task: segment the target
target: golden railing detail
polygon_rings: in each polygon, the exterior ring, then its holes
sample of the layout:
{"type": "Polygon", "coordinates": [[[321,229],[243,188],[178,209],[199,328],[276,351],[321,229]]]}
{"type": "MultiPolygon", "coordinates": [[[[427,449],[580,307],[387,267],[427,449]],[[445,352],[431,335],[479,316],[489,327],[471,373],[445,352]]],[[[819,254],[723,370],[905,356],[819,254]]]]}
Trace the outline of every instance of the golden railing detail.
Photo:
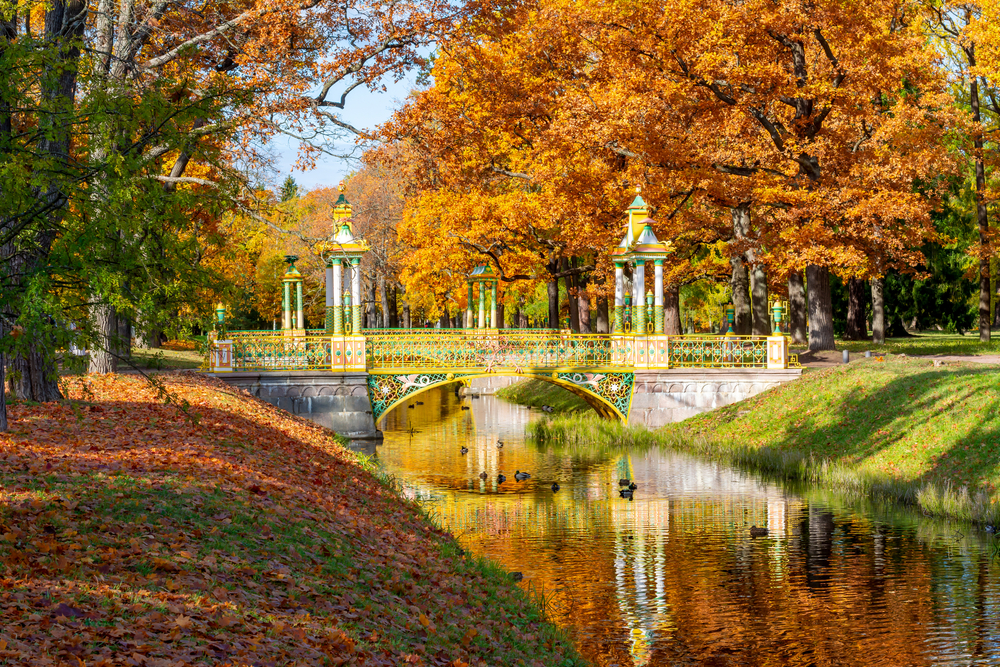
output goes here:
{"type": "Polygon", "coordinates": [[[778,369],[799,367],[795,356],[787,353],[787,340],[781,337],[727,336],[694,336],[581,334],[536,330],[468,330],[413,329],[365,332],[364,336],[333,336],[324,332],[310,332],[304,335],[298,332],[230,332],[223,335],[231,344],[232,370],[333,370],[338,369],[374,370],[480,369],[484,372],[511,370],[586,368],[593,369],[654,368],[745,368],[778,369]]]}

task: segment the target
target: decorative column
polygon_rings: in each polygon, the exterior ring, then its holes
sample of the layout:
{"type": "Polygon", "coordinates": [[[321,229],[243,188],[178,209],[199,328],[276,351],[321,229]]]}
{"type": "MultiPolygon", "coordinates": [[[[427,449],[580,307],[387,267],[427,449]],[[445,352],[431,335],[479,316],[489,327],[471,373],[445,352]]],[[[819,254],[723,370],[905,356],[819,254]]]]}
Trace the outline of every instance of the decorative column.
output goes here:
{"type": "Polygon", "coordinates": [[[624,265],[624,261],[615,261],[615,289],[613,323],[612,334],[623,334],[623,308],[624,286],[624,277],[623,273],[624,265]]]}
{"type": "Polygon", "coordinates": [[[479,281],[478,284],[479,295],[478,316],[478,329],[484,329],[486,325],[485,318],[485,286],[483,281],[479,281]]]}
{"type": "MultiPolygon", "coordinates": [[[[645,297],[645,308],[647,325],[644,329],[644,332],[650,323],[655,326],[654,297],[653,292],[648,291],[645,297]]],[[[654,328],[654,334],[657,333],[654,328]]]]}
{"type": "Polygon", "coordinates": [[[473,288],[473,281],[467,281],[468,289],[468,294],[465,327],[471,330],[475,328],[475,324],[473,312],[473,302],[474,297],[473,288]]]}
{"type": "MultiPolygon", "coordinates": [[[[339,259],[334,259],[330,270],[332,274],[332,297],[333,301],[332,306],[332,333],[335,335],[343,335],[344,331],[344,316],[342,300],[343,293],[342,278],[342,261],[339,259]]],[[[328,313],[328,320],[331,318],[328,313]]]]}
{"type": "Polygon", "coordinates": [[[492,281],[491,285],[490,318],[490,329],[497,329],[497,283],[492,281]]]}
{"type": "Polygon", "coordinates": [[[296,328],[305,331],[305,324],[303,312],[303,284],[301,280],[296,282],[296,328]]]}
{"type": "Polygon", "coordinates": [[[284,280],[283,285],[282,318],[282,330],[291,330],[291,284],[284,280]]]}
{"type": "Polygon", "coordinates": [[[664,309],[663,274],[663,259],[656,259],[654,262],[654,333],[659,334],[665,333],[664,309]]]}
{"type": "Polygon", "coordinates": [[[640,335],[646,335],[646,310],[644,300],[644,274],[645,260],[637,259],[635,265],[634,277],[635,297],[632,301],[635,305],[633,319],[634,324],[633,329],[633,333],[640,335]]]}
{"type": "Polygon", "coordinates": [[[335,288],[333,284],[333,274],[332,261],[328,261],[325,271],[325,313],[324,328],[327,334],[333,333],[334,315],[333,313],[335,288]]]}
{"type": "Polygon", "coordinates": [[[351,284],[352,322],[352,335],[361,335],[362,331],[362,311],[360,261],[360,257],[351,258],[352,278],[351,284]]]}

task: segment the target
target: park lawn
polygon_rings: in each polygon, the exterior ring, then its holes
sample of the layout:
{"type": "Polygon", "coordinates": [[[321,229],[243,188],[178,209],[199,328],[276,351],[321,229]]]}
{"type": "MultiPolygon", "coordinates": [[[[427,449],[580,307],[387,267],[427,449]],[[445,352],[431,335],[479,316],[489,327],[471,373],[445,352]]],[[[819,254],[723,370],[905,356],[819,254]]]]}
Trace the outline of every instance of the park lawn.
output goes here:
{"type": "Polygon", "coordinates": [[[541,408],[544,404],[554,408],[554,413],[567,414],[590,411],[592,409],[584,399],[569,391],[550,382],[533,378],[529,378],[501,388],[496,391],[495,395],[504,400],[533,408],[541,408]]]}
{"type": "MultiPolygon", "coordinates": [[[[921,332],[910,337],[886,339],[884,344],[877,345],[868,340],[859,341],[835,340],[838,350],[849,350],[853,355],[870,351],[876,354],[886,354],[914,356],[928,355],[948,355],[963,356],[1000,355],[1000,332],[988,343],[980,343],[977,332],[973,331],[964,335],[935,332],[921,332]]],[[[792,345],[792,352],[800,352],[807,349],[806,345],[792,345]]]]}
{"type": "MultiPolygon", "coordinates": [[[[133,348],[131,361],[137,367],[144,370],[174,370],[197,369],[202,366],[205,357],[195,348],[183,348],[179,347],[171,348],[165,346],[159,349],[147,349],[133,348]]],[[[128,365],[123,363],[120,370],[128,370],[128,365]]]]}
{"type": "Polygon", "coordinates": [[[919,505],[925,512],[949,515],[980,522],[997,522],[1000,512],[1000,366],[956,362],[936,367],[928,360],[884,356],[811,371],[799,380],[650,433],[639,427],[625,427],[578,417],[557,419],[533,427],[534,434],[539,440],[607,439],[646,446],[652,442],[780,478],[805,480],[832,488],[919,505]]]}
{"type": "Polygon", "coordinates": [[[539,610],[499,567],[464,554],[451,536],[434,525],[362,456],[349,451],[334,433],[259,401],[216,380],[185,372],[154,375],[156,387],[135,376],[66,377],[61,382],[69,401],[11,407],[9,433],[0,434],[0,665],[341,665],[582,665],[560,631],[542,620],[539,610]]]}

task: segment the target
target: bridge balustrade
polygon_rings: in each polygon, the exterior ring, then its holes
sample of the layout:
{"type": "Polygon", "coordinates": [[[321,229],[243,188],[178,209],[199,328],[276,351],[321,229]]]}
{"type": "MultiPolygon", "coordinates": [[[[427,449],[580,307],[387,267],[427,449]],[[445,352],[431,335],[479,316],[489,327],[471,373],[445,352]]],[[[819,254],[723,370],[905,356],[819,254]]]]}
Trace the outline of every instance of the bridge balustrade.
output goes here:
{"type": "Polygon", "coordinates": [[[788,354],[787,338],[783,337],[669,335],[581,334],[551,330],[382,329],[365,331],[364,336],[333,336],[321,330],[292,335],[278,331],[250,331],[230,332],[225,340],[211,342],[206,368],[218,371],[347,370],[383,371],[387,370],[480,369],[484,372],[511,371],[518,373],[527,369],[582,368],[601,369],[738,368],[781,369],[798,366],[796,356],[788,354]]]}

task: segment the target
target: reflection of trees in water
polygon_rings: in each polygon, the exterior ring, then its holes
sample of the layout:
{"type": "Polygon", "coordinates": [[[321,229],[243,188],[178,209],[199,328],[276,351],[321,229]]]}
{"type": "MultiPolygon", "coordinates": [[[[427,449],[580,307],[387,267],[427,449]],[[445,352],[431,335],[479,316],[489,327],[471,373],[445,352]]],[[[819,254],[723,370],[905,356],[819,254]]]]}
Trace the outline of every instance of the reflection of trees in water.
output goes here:
{"type": "Polygon", "coordinates": [[[573,634],[582,653],[601,665],[737,664],[846,665],[1000,664],[1000,595],[997,565],[981,557],[974,542],[946,541],[923,522],[906,524],[887,512],[857,512],[787,496],[780,489],[715,464],[656,451],[642,453],[597,446],[534,449],[511,440],[500,455],[490,431],[473,430],[471,410],[449,416],[436,427],[414,414],[411,421],[424,433],[410,445],[401,443],[390,453],[410,482],[429,492],[432,509],[468,548],[525,574],[525,584],[545,593],[552,616],[573,634]],[[564,487],[558,494],[528,484],[516,492],[497,492],[491,482],[501,464],[506,471],[548,469],[564,487]],[[640,480],[634,503],[617,498],[617,480],[623,476],[640,480]],[[749,525],[768,526],[770,537],[750,539],[749,525]],[[472,449],[467,457],[455,457],[453,452],[464,441],[472,449]],[[483,483],[475,475],[488,468],[492,479],[483,483]]]}

